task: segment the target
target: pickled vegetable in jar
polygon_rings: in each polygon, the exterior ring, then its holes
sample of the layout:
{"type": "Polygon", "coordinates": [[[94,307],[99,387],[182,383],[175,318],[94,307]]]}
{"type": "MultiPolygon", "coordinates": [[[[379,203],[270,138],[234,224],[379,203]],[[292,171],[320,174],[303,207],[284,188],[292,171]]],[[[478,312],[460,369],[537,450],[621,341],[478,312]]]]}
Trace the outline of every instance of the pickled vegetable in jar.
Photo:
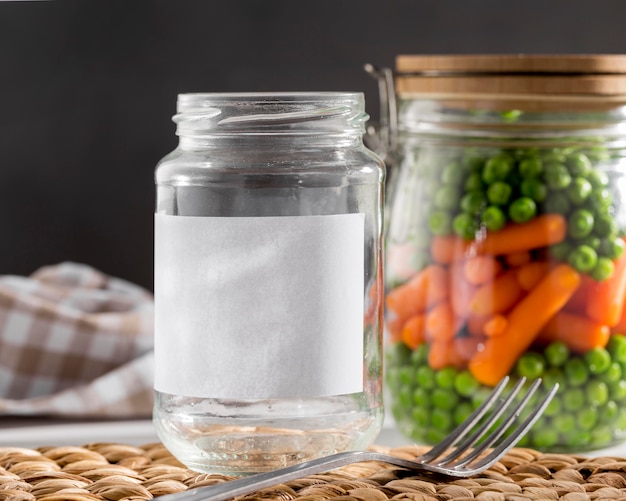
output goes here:
{"type": "Polygon", "coordinates": [[[547,389],[558,381],[560,388],[544,415],[520,444],[543,450],[582,451],[610,446],[626,438],[626,204],[626,56],[500,56],[397,56],[395,86],[398,113],[393,168],[389,176],[385,275],[386,381],[391,398],[390,409],[401,432],[415,441],[434,444],[446,436],[478,406],[503,377],[541,379],[547,389]]]}

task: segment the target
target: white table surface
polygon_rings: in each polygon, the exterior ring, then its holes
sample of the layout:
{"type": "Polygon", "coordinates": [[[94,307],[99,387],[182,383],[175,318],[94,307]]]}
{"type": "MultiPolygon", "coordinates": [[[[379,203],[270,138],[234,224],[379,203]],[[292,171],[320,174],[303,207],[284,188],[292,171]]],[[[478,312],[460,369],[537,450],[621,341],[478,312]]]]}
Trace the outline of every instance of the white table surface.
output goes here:
{"type": "MultiPolygon", "coordinates": [[[[152,423],[149,419],[114,421],[77,421],[69,422],[61,420],[33,418],[0,418],[0,447],[20,447],[33,448],[43,446],[75,445],[79,446],[94,442],[115,442],[136,445],[141,445],[159,441],[152,423]]],[[[385,424],[375,443],[384,446],[395,447],[413,444],[410,440],[401,435],[389,419],[385,424]]],[[[608,456],[626,457],[626,443],[607,448],[583,453],[589,457],[608,456]]]]}

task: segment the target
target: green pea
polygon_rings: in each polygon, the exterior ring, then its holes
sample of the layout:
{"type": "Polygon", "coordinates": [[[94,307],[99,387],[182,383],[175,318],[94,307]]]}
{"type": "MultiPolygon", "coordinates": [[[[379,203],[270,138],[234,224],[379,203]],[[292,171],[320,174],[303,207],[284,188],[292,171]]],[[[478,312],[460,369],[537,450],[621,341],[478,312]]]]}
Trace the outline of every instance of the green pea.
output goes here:
{"type": "Polygon", "coordinates": [[[474,172],[468,176],[465,182],[464,187],[466,192],[477,191],[482,191],[484,187],[480,173],[474,172]]]}
{"type": "Polygon", "coordinates": [[[507,220],[506,216],[500,208],[496,206],[488,206],[483,212],[482,217],[482,221],[489,232],[490,231],[497,231],[501,229],[506,224],[507,220]]]}
{"type": "Polygon", "coordinates": [[[512,202],[508,209],[508,213],[511,220],[519,223],[526,222],[534,218],[537,212],[537,208],[533,199],[528,197],[520,197],[512,202]]]}
{"type": "Polygon", "coordinates": [[[429,428],[426,432],[415,441],[429,444],[437,444],[445,439],[449,432],[447,429],[429,428]]]}
{"type": "Polygon", "coordinates": [[[592,210],[600,212],[605,211],[611,206],[612,202],[612,197],[608,189],[604,188],[595,188],[591,193],[585,203],[585,206],[590,208],[592,210]]]}
{"type": "Polygon", "coordinates": [[[522,195],[530,198],[537,202],[543,202],[547,198],[548,192],[548,188],[543,182],[536,178],[531,178],[523,180],[520,186],[520,192],[522,195]]]}
{"type": "Polygon", "coordinates": [[[483,191],[472,191],[465,194],[461,199],[461,207],[463,211],[467,213],[472,214],[478,213],[482,211],[486,205],[486,197],[483,191]]]}
{"type": "Polygon", "coordinates": [[[583,245],[587,245],[597,251],[598,251],[601,245],[601,239],[597,237],[592,235],[587,235],[589,236],[578,239],[578,244],[583,245]]]}
{"type": "Polygon", "coordinates": [[[575,209],[568,218],[568,234],[572,237],[577,239],[585,237],[590,234],[594,227],[594,216],[589,210],[583,209],[575,209]]]}
{"type": "Polygon", "coordinates": [[[453,210],[457,208],[458,202],[458,191],[453,187],[448,185],[444,185],[438,189],[435,193],[434,197],[434,201],[435,207],[445,210],[453,210]]]}
{"type": "Polygon", "coordinates": [[[452,217],[449,212],[443,211],[435,211],[429,216],[428,221],[428,225],[432,233],[436,235],[449,235],[452,231],[452,217]]]}
{"type": "Polygon", "coordinates": [[[481,385],[471,397],[471,402],[473,409],[477,408],[489,397],[491,393],[491,389],[481,385]]]}
{"type": "Polygon", "coordinates": [[[409,366],[404,366],[399,369],[399,380],[400,384],[407,386],[412,386],[415,382],[415,372],[413,368],[409,366]]]}
{"type": "Polygon", "coordinates": [[[565,363],[564,367],[565,375],[568,382],[571,386],[575,387],[583,385],[588,379],[589,372],[587,367],[583,360],[579,358],[571,358],[565,363]]]}
{"type": "Polygon", "coordinates": [[[543,356],[534,352],[527,352],[518,359],[516,366],[516,370],[519,375],[531,379],[535,379],[541,376],[545,368],[545,360],[543,356]]]}
{"type": "Polygon", "coordinates": [[[619,381],[621,378],[623,373],[621,365],[617,362],[611,362],[610,366],[603,375],[602,379],[608,383],[613,383],[619,381]]]}
{"type": "Polygon", "coordinates": [[[468,397],[472,395],[480,385],[473,375],[467,370],[460,371],[455,377],[454,387],[456,391],[459,395],[468,397]]]}
{"type": "Polygon", "coordinates": [[[500,115],[503,120],[504,121],[508,123],[514,122],[518,120],[520,120],[519,119],[523,113],[521,110],[506,110],[508,111],[504,111],[500,112],[500,115]]]}
{"type": "Polygon", "coordinates": [[[438,430],[445,431],[450,430],[453,425],[452,417],[450,413],[446,410],[434,408],[431,414],[431,423],[434,428],[438,430]]]}
{"type": "Polygon", "coordinates": [[[617,403],[613,400],[609,400],[602,408],[602,412],[600,414],[600,421],[603,423],[610,423],[614,422],[618,415],[619,407],[617,403]]]}
{"type": "Polygon", "coordinates": [[[488,159],[485,163],[482,173],[482,179],[486,184],[490,184],[496,181],[502,181],[506,179],[513,167],[513,159],[507,155],[498,155],[488,159]]]}
{"type": "Polygon", "coordinates": [[[614,361],[621,363],[626,363],[626,337],[622,335],[612,335],[609,340],[607,346],[607,350],[611,356],[614,361]]]}
{"type": "Polygon", "coordinates": [[[569,171],[572,176],[587,176],[592,169],[592,165],[588,157],[582,153],[577,153],[567,157],[566,164],[569,171]]]}
{"type": "Polygon", "coordinates": [[[566,241],[564,241],[557,244],[553,245],[549,247],[549,253],[552,258],[558,261],[565,261],[572,250],[572,244],[566,241]]]}
{"type": "Polygon", "coordinates": [[[596,169],[592,169],[586,174],[586,178],[591,184],[595,188],[599,188],[607,186],[609,181],[608,176],[605,172],[596,169]]]}
{"type": "Polygon", "coordinates": [[[599,254],[612,260],[619,259],[623,255],[626,245],[621,238],[616,238],[612,239],[601,239],[600,246],[598,250],[599,254]]]}
{"type": "Polygon", "coordinates": [[[413,366],[420,366],[428,363],[429,345],[425,343],[423,343],[414,350],[410,355],[410,360],[413,366]]]}
{"type": "Polygon", "coordinates": [[[556,341],[551,343],[545,348],[544,353],[545,358],[550,366],[555,367],[559,367],[563,365],[570,357],[570,353],[569,349],[565,343],[561,341],[556,341]]]}
{"type": "Polygon", "coordinates": [[[480,173],[484,164],[485,160],[483,155],[475,151],[468,150],[466,150],[466,154],[462,160],[462,163],[465,170],[471,173],[480,173]]]}
{"type": "Polygon", "coordinates": [[[540,427],[542,428],[537,428],[532,431],[532,442],[536,448],[541,449],[545,449],[550,448],[558,444],[559,440],[559,435],[557,430],[551,428],[545,427],[540,427]]]}
{"type": "Polygon", "coordinates": [[[568,197],[564,193],[558,192],[554,192],[549,194],[548,198],[544,202],[544,210],[546,213],[569,214],[571,207],[568,197]]]}
{"type": "Polygon", "coordinates": [[[470,416],[474,409],[470,402],[465,401],[459,403],[455,408],[453,417],[455,425],[459,425],[462,423],[470,416]]]}
{"type": "Polygon", "coordinates": [[[587,445],[591,442],[591,432],[587,430],[578,429],[566,435],[566,440],[569,446],[577,448],[585,447],[587,445]]]}
{"type": "Polygon", "coordinates": [[[568,411],[576,411],[582,408],[585,403],[585,394],[582,388],[577,387],[571,388],[565,390],[562,396],[562,400],[564,409],[568,411]]]}
{"type": "Polygon", "coordinates": [[[488,187],[487,192],[487,198],[490,203],[494,205],[506,205],[508,202],[512,193],[512,189],[510,185],[502,181],[495,181],[488,187]]]}
{"type": "Polygon", "coordinates": [[[597,410],[593,408],[587,407],[582,409],[578,412],[577,421],[578,425],[582,428],[586,430],[591,430],[596,424],[598,420],[597,410]]]}
{"type": "Polygon", "coordinates": [[[440,388],[447,389],[451,389],[454,387],[454,383],[456,375],[456,370],[451,367],[446,367],[435,372],[435,380],[437,384],[440,388]]]}
{"type": "Polygon", "coordinates": [[[626,400],[626,380],[621,380],[616,382],[609,385],[609,394],[611,399],[620,402],[626,400]]]}
{"type": "Polygon", "coordinates": [[[453,231],[458,235],[467,240],[474,239],[478,226],[475,219],[472,215],[465,213],[461,213],[453,218],[452,225],[453,231]]]}
{"type": "Polygon", "coordinates": [[[580,205],[584,203],[592,192],[592,186],[590,182],[586,179],[582,177],[575,177],[566,190],[566,194],[573,205],[580,205]]]}
{"type": "Polygon", "coordinates": [[[593,234],[601,238],[609,238],[613,239],[617,236],[618,232],[617,224],[611,215],[607,214],[599,214],[594,217],[594,225],[593,234]]]}
{"type": "Polygon", "coordinates": [[[596,426],[591,432],[591,441],[595,447],[600,447],[610,445],[613,441],[613,430],[608,426],[605,425],[601,426],[596,426]]]}
{"type": "Polygon", "coordinates": [[[430,421],[430,412],[428,408],[421,406],[415,406],[411,412],[411,417],[414,423],[421,427],[425,427],[429,425],[430,421]]]}
{"type": "Polygon", "coordinates": [[[544,372],[542,376],[542,386],[548,391],[552,389],[557,383],[563,386],[563,382],[564,376],[561,369],[557,367],[548,367],[544,372]]]}
{"type": "Polygon", "coordinates": [[[432,392],[431,396],[431,400],[433,407],[440,409],[446,410],[450,410],[455,407],[458,402],[459,398],[457,394],[446,389],[439,388],[435,388],[432,392]]]}
{"type": "Polygon", "coordinates": [[[431,398],[430,397],[430,393],[426,389],[418,387],[413,392],[412,397],[412,401],[415,406],[422,407],[428,407],[430,403],[431,398]]]}
{"type": "Polygon", "coordinates": [[[610,160],[611,156],[608,150],[604,146],[600,145],[596,145],[591,147],[587,149],[586,153],[592,163],[601,163],[610,160]]]}
{"type": "Polygon", "coordinates": [[[571,175],[564,165],[557,163],[549,163],[545,165],[544,178],[549,188],[555,190],[562,190],[568,187],[571,182],[571,175]]]}
{"type": "Polygon", "coordinates": [[[606,349],[599,347],[588,350],[584,355],[584,359],[587,364],[590,373],[594,375],[600,374],[606,371],[610,366],[612,362],[610,353],[606,349]]]}
{"type": "Polygon", "coordinates": [[[411,387],[407,386],[401,386],[397,394],[398,396],[398,401],[400,405],[406,409],[412,408],[413,404],[413,397],[411,387]]]}
{"type": "Polygon", "coordinates": [[[577,428],[576,420],[574,416],[570,414],[563,413],[553,418],[553,428],[557,430],[561,433],[565,434],[573,432],[577,428]]]}
{"type": "Polygon", "coordinates": [[[559,414],[561,412],[562,404],[560,400],[555,398],[553,398],[545,409],[544,411],[544,415],[548,417],[554,416],[559,414]]]}
{"type": "Polygon", "coordinates": [[[568,256],[568,263],[579,272],[584,273],[591,271],[597,265],[597,254],[594,249],[586,245],[580,245],[571,251],[568,256]]]}
{"type": "Polygon", "coordinates": [[[528,157],[521,160],[518,165],[518,170],[522,178],[527,179],[535,178],[541,174],[543,170],[542,160],[538,157],[528,157]]]}
{"type": "Polygon", "coordinates": [[[593,279],[599,282],[603,281],[609,278],[613,275],[614,269],[614,264],[612,260],[606,257],[599,257],[596,264],[592,270],[591,269],[590,275],[593,279]]]}
{"type": "Polygon", "coordinates": [[[415,379],[417,384],[420,388],[427,389],[431,389],[435,387],[435,374],[433,370],[427,365],[422,366],[418,367],[415,373],[415,379]]]}
{"type": "Polygon", "coordinates": [[[442,172],[441,177],[442,182],[450,185],[457,186],[462,182],[464,175],[463,171],[459,163],[455,161],[449,164],[444,168],[442,172]]]}
{"type": "Polygon", "coordinates": [[[566,160],[567,152],[562,148],[556,148],[552,149],[547,149],[541,150],[541,156],[545,164],[550,163],[563,164],[566,160]]]}
{"type": "Polygon", "coordinates": [[[618,411],[618,415],[615,421],[615,428],[618,430],[626,430],[626,408],[619,407],[618,411]]]}
{"type": "Polygon", "coordinates": [[[597,380],[593,380],[588,383],[585,389],[586,397],[587,402],[593,406],[600,406],[605,404],[609,399],[609,388],[605,382],[597,380]]]}

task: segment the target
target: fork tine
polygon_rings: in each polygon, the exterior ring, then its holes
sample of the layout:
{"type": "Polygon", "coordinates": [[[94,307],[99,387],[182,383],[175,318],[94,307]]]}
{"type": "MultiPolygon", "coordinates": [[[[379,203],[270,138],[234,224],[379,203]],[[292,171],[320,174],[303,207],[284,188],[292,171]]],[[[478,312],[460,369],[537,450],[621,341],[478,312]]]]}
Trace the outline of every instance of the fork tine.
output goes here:
{"type": "MultiPolygon", "coordinates": [[[[536,379],[520,402],[515,406],[513,410],[508,416],[493,432],[486,436],[485,440],[478,446],[474,448],[470,453],[461,460],[454,463],[455,467],[463,466],[470,463],[484,451],[498,440],[510,426],[519,416],[521,412],[537,389],[541,384],[541,379],[536,379]]],[[[478,434],[478,431],[474,443],[481,439],[486,431],[496,420],[499,416],[494,419],[490,419],[482,433],[478,434]]],[[[505,405],[503,405],[503,409],[507,409],[513,400],[510,395],[505,405]]],[[[456,453],[449,456],[459,457],[456,453]]]]}
{"type": "Polygon", "coordinates": [[[510,377],[506,376],[500,382],[485,401],[462,423],[443,440],[417,459],[422,462],[429,462],[438,457],[449,449],[451,445],[464,438],[488,411],[492,405],[498,398],[508,383],[510,377]]]}
{"type": "Polygon", "coordinates": [[[456,443],[454,451],[450,452],[442,459],[437,462],[437,465],[442,466],[446,465],[475,445],[478,441],[495,422],[507,409],[511,404],[519,392],[521,388],[525,383],[526,378],[520,378],[508,395],[500,404],[496,410],[490,414],[486,420],[468,437],[460,443],[456,443]]]}
{"type": "Polygon", "coordinates": [[[544,397],[540,403],[515,431],[504,440],[485,457],[473,465],[468,471],[470,475],[480,472],[496,463],[500,459],[524,436],[541,416],[546,408],[549,404],[559,388],[559,384],[555,383],[551,389],[544,397]]]}

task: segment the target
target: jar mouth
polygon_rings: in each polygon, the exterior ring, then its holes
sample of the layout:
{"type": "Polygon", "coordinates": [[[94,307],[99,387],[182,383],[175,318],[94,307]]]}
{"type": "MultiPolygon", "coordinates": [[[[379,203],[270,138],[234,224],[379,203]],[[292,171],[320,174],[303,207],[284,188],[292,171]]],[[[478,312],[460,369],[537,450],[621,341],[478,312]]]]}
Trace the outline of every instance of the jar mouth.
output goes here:
{"type": "Polygon", "coordinates": [[[187,93],[178,95],[177,114],[172,117],[177,126],[177,135],[190,136],[214,135],[238,133],[243,134],[278,134],[282,133],[299,134],[307,134],[324,132],[362,132],[369,117],[364,110],[364,93],[356,92],[247,92],[243,93],[187,93]]]}

